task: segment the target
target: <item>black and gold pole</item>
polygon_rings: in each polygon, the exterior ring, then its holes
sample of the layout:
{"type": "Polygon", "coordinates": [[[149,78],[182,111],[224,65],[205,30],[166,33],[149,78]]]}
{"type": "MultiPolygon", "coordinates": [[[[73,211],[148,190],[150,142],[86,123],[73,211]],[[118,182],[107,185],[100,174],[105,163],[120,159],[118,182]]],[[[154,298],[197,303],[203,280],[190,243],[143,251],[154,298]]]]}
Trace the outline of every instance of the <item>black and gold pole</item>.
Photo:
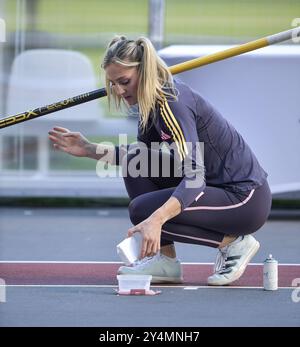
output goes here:
{"type": "MultiPolygon", "coordinates": [[[[245,53],[261,48],[288,40],[293,39],[299,40],[300,36],[300,27],[296,27],[296,28],[275,34],[256,40],[231,48],[212,54],[175,65],[170,68],[171,73],[175,74],[190,70],[198,67],[206,65],[245,53]]],[[[0,129],[43,116],[47,114],[59,111],[71,107],[90,101],[103,97],[107,95],[105,88],[102,88],[76,96],[38,108],[4,118],[0,120],[0,129]]]]}
{"type": "Polygon", "coordinates": [[[21,113],[1,119],[0,120],[0,129],[33,119],[55,112],[71,107],[90,101],[103,97],[107,95],[105,87],[101,89],[99,89],[86,93],[82,94],[54,103],[21,113]]]}

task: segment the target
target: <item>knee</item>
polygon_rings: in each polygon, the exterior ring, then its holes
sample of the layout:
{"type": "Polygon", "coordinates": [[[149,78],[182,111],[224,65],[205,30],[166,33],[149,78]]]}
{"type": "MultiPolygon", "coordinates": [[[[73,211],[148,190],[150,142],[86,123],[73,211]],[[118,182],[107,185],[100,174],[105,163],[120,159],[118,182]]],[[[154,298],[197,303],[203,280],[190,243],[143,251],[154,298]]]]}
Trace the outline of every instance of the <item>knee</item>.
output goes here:
{"type": "Polygon", "coordinates": [[[129,215],[130,219],[134,226],[135,225],[136,225],[143,221],[146,217],[142,214],[143,208],[141,203],[141,199],[138,198],[140,197],[136,197],[130,202],[129,207],[129,215]]]}

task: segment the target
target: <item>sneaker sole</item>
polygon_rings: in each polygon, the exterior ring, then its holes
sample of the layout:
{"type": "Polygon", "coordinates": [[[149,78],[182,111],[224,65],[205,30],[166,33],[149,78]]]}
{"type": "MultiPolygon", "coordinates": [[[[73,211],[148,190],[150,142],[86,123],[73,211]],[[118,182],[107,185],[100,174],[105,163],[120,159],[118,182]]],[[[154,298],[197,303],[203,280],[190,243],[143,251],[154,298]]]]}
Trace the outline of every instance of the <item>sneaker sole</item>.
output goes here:
{"type": "Polygon", "coordinates": [[[183,278],[173,277],[163,277],[153,276],[151,282],[151,283],[155,284],[164,283],[183,283],[183,278]]]}
{"type": "Polygon", "coordinates": [[[221,281],[214,283],[208,283],[208,285],[217,286],[228,285],[233,282],[239,279],[243,274],[248,264],[254,255],[256,254],[260,247],[260,243],[257,241],[256,241],[254,246],[248,255],[245,262],[245,265],[241,266],[240,270],[230,279],[225,279],[222,281],[221,281]]]}

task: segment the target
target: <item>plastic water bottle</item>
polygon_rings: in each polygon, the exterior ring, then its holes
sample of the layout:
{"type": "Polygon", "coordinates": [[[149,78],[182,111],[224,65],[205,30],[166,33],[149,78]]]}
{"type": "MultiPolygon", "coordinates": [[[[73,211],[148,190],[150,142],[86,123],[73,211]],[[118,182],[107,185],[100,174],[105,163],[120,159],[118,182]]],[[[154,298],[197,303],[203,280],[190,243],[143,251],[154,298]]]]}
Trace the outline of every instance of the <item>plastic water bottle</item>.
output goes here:
{"type": "Polygon", "coordinates": [[[264,261],[263,272],[263,285],[265,290],[277,290],[278,288],[278,262],[272,257],[271,253],[268,258],[264,261]]]}

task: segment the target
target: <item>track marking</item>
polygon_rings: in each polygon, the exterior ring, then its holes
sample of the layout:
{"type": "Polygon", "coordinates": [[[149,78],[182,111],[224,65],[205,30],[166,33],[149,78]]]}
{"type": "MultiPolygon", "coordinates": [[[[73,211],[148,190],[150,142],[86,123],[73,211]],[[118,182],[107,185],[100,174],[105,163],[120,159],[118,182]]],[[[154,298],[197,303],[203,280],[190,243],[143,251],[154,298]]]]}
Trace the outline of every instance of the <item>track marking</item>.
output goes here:
{"type": "Polygon", "coordinates": [[[123,264],[123,262],[113,261],[39,261],[15,260],[8,260],[10,261],[1,260],[0,263],[17,264],[123,264]]]}
{"type": "MultiPolygon", "coordinates": [[[[122,262],[108,261],[39,261],[33,260],[29,261],[19,260],[0,260],[0,267],[2,276],[6,281],[6,286],[12,286],[29,287],[33,286],[40,287],[63,287],[67,288],[76,287],[81,288],[104,288],[117,287],[116,275],[116,271],[119,265],[123,264],[122,262]]],[[[201,288],[220,289],[233,288],[262,289],[262,283],[261,279],[262,275],[263,264],[259,263],[250,263],[248,269],[248,277],[240,280],[237,285],[225,286],[207,286],[206,279],[214,263],[188,262],[182,262],[185,273],[185,282],[180,284],[152,284],[156,287],[169,288],[182,288],[186,290],[196,290],[201,288]]],[[[292,279],[300,275],[299,268],[300,264],[294,264],[284,263],[278,265],[281,272],[279,284],[279,288],[294,289],[292,285],[292,279]]]]}
{"type": "MultiPolygon", "coordinates": [[[[12,260],[0,260],[0,263],[16,264],[20,263],[21,264],[124,264],[123,262],[117,261],[44,261],[12,260]]],[[[214,263],[212,262],[181,262],[182,265],[214,265],[214,263]]],[[[300,266],[300,263],[279,263],[278,266],[300,266]]],[[[263,263],[251,263],[246,266],[263,266],[263,263]]]]}
{"type": "MultiPolygon", "coordinates": [[[[162,289],[167,288],[175,288],[186,290],[210,289],[220,289],[218,290],[225,289],[259,289],[263,290],[263,286],[207,286],[195,286],[173,285],[165,285],[161,286],[157,285],[151,285],[151,288],[158,288],[162,289]]],[[[11,285],[0,285],[0,287],[21,287],[28,288],[32,287],[51,288],[107,288],[117,288],[118,286],[117,284],[113,285],[85,285],[77,284],[79,285],[74,284],[70,285],[48,285],[30,284],[20,285],[15,284],[11,285]]],[[[287,289],[292,290],[296,288],[298,288],[290,286],[292,287],[278,287],[278,289],[287,289]]]]}

